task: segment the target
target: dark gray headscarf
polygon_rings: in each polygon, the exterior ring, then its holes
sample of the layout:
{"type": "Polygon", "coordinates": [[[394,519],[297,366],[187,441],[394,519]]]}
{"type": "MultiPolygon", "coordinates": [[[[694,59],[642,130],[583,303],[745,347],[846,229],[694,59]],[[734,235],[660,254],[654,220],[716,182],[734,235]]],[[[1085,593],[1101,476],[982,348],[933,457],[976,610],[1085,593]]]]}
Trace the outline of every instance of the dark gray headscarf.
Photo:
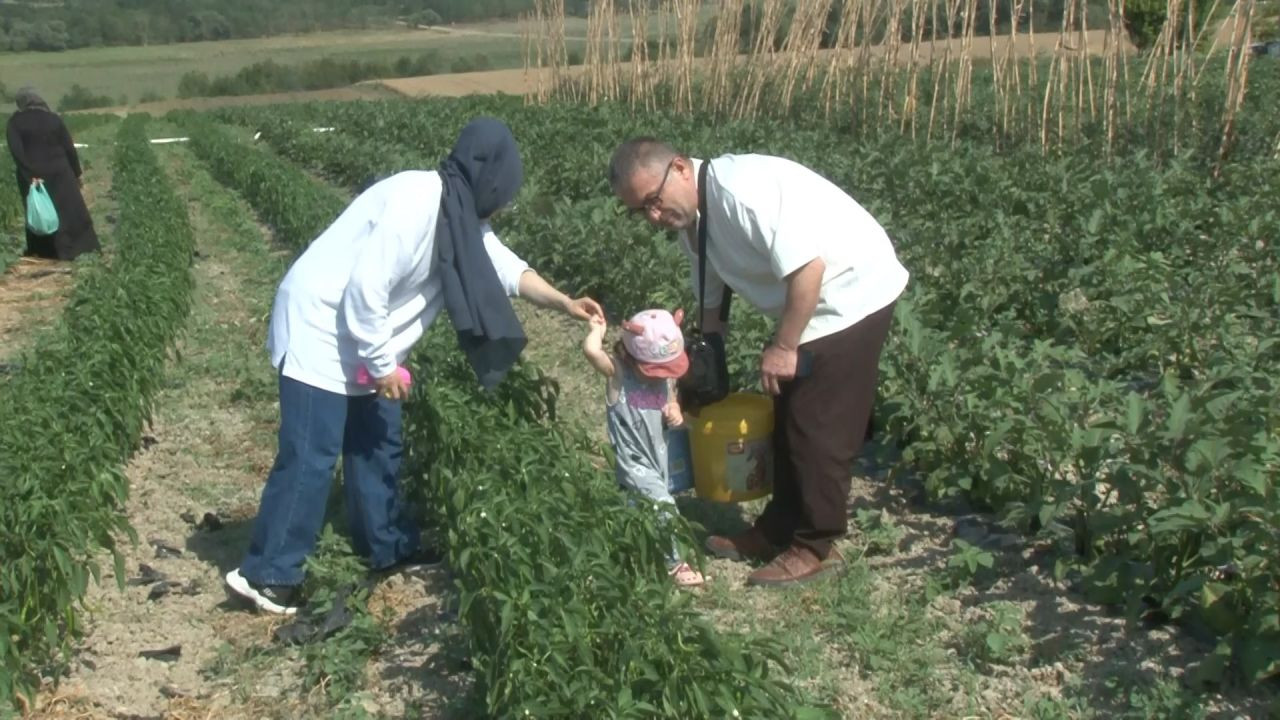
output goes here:
{"type": "Polygon", "coordinates": [[[33,109],[51,112],[51,109],[33,87],[23,87],[16,92],[15,99],[17,107],[20,111],[33,109]]]}
{"type": "Polygon", "coordinates": [[[483,117],[474,120],[463,129],[452,151],[439,167],[443,188],[436,234],[437,268],[441,275],[445,308],[458,335],[459,344],[485,389],[491,389],[502,381],[528,342],[509,298],[484,247],[481,222],[514,199],[523,182],[523,169],[518,147],[509,128],[498,119],[483,117]]]}

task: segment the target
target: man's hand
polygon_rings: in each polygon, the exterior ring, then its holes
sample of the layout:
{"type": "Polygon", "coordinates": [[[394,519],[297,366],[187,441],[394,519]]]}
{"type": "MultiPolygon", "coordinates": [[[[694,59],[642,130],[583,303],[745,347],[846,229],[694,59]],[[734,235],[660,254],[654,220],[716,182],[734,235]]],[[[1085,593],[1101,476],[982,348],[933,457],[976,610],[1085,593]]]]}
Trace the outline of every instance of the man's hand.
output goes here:
{"type": "Polygon", "coordinates": [[[396,401],[407,399],[409,392],[408,386],[404,381],[397,368],[388,375],[380,378],[376,378],[375,383],[378,395],[390,400],[396,401]]]}
{"type": "Polygon", "coordinates": [[[588,297],[584,297],[568,301],[565,308],[565,313],[578,320],[589,321],[594,321],[597,317],[603,323],[604,317],[604,313],[600,305],[594,300],[588,297]]]}
{"type": "Polygon", "coordinates": [[[761,381],[763,389],[768,393],[775,396],[781,393],[781,383],[795,379],[798,361],[798,352],[794,349],[789,350],[779,346],[771,344],[764,350],[760,361],[761,381]]]}
{"type": "Polygon", "coordinates": [[[678,403],[672,402],[665,405],[662,411],[663,417],[669,427],[676,427],[683,424],[683,414],[678,403]]]}

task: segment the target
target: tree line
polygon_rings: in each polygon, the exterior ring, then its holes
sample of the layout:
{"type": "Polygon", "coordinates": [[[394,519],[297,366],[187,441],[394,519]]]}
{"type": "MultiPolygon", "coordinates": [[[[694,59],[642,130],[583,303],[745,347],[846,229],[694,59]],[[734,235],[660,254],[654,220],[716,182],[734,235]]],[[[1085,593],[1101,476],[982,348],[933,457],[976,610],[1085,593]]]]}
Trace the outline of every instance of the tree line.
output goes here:
{"type": "MultiPolygon", "coordinates": [[[[99,46],[136,46],[274,36],[332,30],[390,27],[393,23],[439,24],[514,17],[533,8],[533,0],[64,0],[60,3],[43,0],[36,2],[10,2],[0,5],[0,51],[55,51],[99,46]]],[[[572,0],[566,3],[571,14],[585,14],[589,0],[572,0]]]]}
{"type": "Polygon", "coordinates": [[[280,93],[345,87],[365,80],[424,76],[442,73],[455,73],[488,70],[493,66],[487,55],[480,53],[470,56],[460,56],[447,60],[437,50],[415,55],[405,55],[393,60],[365,60],[324,58],[297,64],[284,64],[269,60],[255,63],[231,74],[212,77],[198,70],[184,74],[178,83],[177,98],[232,96],[265,93],[280,93]]]}
{"type": "MultiPolygon", "coordinates": [[[[0,51],[55,51],[97,46],[134,46],[261,37],[332,30],[390,27],[394,24],[432,25],[516,17],[532,9],[534,0],[62,0],[13,0],[0,5],[0,51]]],[[[1130,0],[1124,17],[1133,40],[1141,46],[1151,43],[1165,19],[1166,0],[1130,0]]],[[[1036,27],[1052,28],[1062,15],[1064,0],[1050,0],[1036,4],[1036,27]]],[[[759,10],[756,1],[750,0],[744,8],[744,45],[753,32],[759,10]]],[[[1107,9],[1101,0],[1089,0],[1090,27],[1105,27],[1107,9]]],[[[840,22],[839,5],[834,3],[824,36],[824,45],[833,41],[840,22]]],[[[987,32],[991,0],[978,2],[977,28],[980,34],[987,32]]],[[[571,16],[586,16],[591,0],[565,0],[566,13],[571,16]]],[[[1001,5],[998,32],[1009,30],[1008,8],[1001,5]]],[[[1019,19],[1021,25],[1031,19],[1028,14],[1019,19]]]]}

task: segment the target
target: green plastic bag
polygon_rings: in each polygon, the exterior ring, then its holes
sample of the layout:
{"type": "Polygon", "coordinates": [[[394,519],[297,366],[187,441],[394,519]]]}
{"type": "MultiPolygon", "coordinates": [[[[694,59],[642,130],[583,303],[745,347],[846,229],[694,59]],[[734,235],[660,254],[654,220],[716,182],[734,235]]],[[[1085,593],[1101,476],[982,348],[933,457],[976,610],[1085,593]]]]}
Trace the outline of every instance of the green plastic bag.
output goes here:
{"type": "Polygon", "coordinates": [[[59,227],[59,221],[56,210],[43,182],[32,184],[29,191],[27,206],[27,225],[34,234],[46,236],[55,234],[59,227]]]}

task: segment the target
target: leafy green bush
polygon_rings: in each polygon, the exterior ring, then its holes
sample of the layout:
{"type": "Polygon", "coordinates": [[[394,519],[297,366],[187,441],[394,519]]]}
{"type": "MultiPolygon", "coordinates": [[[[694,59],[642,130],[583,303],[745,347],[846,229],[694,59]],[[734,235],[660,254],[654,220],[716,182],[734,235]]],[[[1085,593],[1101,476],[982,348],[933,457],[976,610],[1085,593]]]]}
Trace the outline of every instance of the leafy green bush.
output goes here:
{"type": "MultiPolygon", "coordinates": [[[[232,74],[210,78],[205,72],[189,71],[180,78],[176,95],[181,98],[230,96],[328,89],[348,86],[365,80],[430,75],[442,71],[444,65],[439,52],[433,50],[414,56],[404,55],[391,62],[376,60],[369,61],[350,59],[322,58],[298,64],[284,64],[269,60],[254,63],[232,74]]],[[[456,59],[455,64],[462,63],[472,69],[486,69],[490,63],[485,55],[456,59]]]]}
{"type": "Polygon", "coordinates": [[[57,107],[58,111],[70,111],[105,107],[109,107],[117,104],[117,99],[104,94],[96,94],[88,88],[76,83],[70,89],[58,102],[57,107]]]}
{"type": "Polygon", "coordinates": [[[432,9],[428,8],[418,12],[412,16],[412,21],[417,25],[432,27],[441,25],[443,20],[439,13],[432,9]]]}
{"type": "MultiPolygon", "coordinates": [[[[1138,48],[1149,48],[1156,42],[1168,19],[1168,4],[1166,0],[1128,0],[1124,6],[1124,23],[1132,41],[1138,48]]],[[[1210,17],[1209,12],[1212,8],[1212,3],[1195,5],[1195,26],[1197,35],[1207,23],[1221,18],[1229,6],[1225,7],[1216,17],[1210,17]]],[[[1179,20],[1184,26],[1191,16],[1188,8],[1183,6],[1184,16],[1179,20]]],[[[1206,33],[1206,38],[1212,38],[1215,28],[1210,28],[1206,33]]]]}

